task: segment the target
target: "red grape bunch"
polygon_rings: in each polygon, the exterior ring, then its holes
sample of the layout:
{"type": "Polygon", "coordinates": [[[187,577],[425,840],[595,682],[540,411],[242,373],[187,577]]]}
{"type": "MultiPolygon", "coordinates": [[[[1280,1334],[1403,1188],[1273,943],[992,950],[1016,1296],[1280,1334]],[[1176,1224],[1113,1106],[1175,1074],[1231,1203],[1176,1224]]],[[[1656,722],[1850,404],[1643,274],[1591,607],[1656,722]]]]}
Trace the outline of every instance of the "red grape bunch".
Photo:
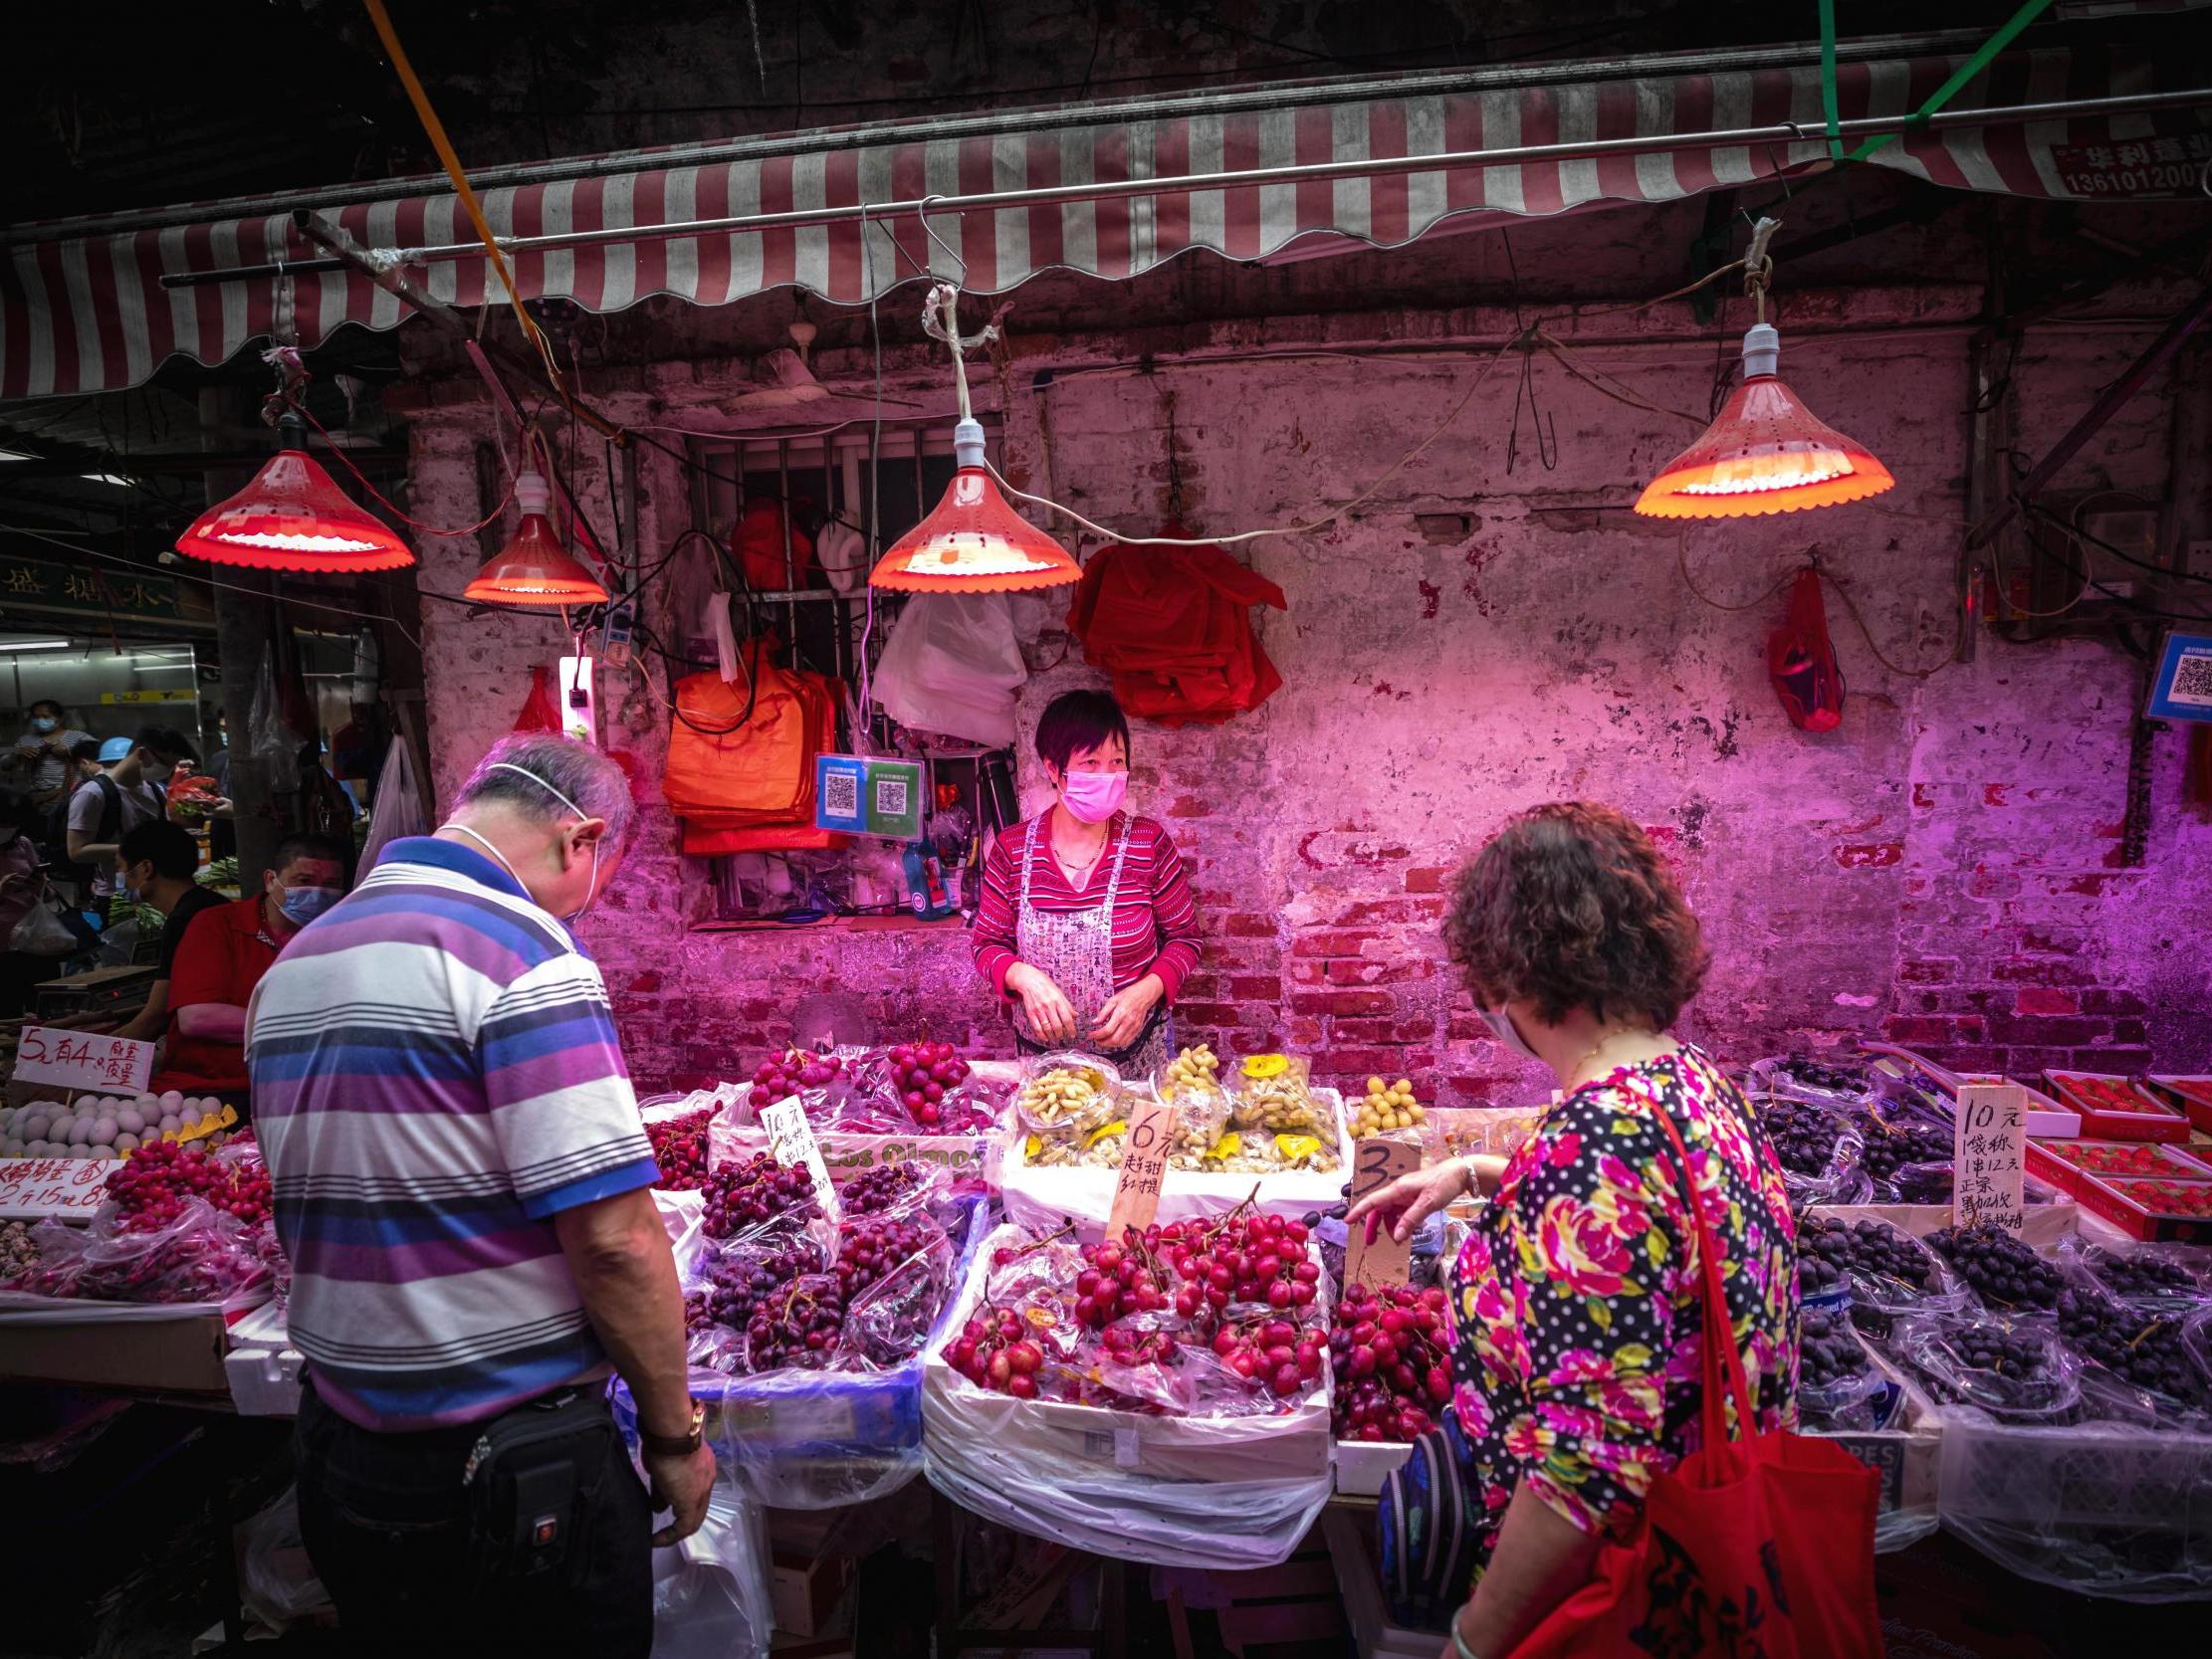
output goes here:
{"type": "Polygon", "coordinates": [[[749,1104],[757,1111],[804,1092],[811,1093],[824,1091],[845,1075],[846,1066],[842,1058],[793,1048],[763,1062],[753,1075],[749,1104]]]}
{"type": "Polygon", "coordinates": [[[1045,1357],[1041,1347],[1027,1337],[1021,1316],[1011,1310],[995,1308],[984,1304],[940,1352],[947,1363],[980,1387],[1022,1399],[1038,1397],[1040,1372],[1045,1357]]]}
{"type": "Polygon", "coordinates": [[[743,1331],[758,1305],[785,1282],[820,1271],[821,1252],[810,1238],[800,1234],[767,1245],[738,1247],[709,1253],[705,1265],[706,1285],[687,1298],[687,1328],[696,1331],[710,1324],[743,1331]]]}
{"type": "Polygon", "coordinates": [[[888,1051],[892,1086],[908,1116],[924,1131],[932,1133],[964,1133],[992,1125],[989,1113],[980,1113],[956,1093],[970,1080],[970,1068],[950,1043],[924,1041],[895,1047],[888,1051]]]}
{"type": "Polygon", "coordinates": [[[845,1299],[836,1276],[811,1273],[795,1279],[758,1302],[747,1326],[747,1369],[756,1373],[788,1367],[821,1368],[829,1364],[843,1327],[845,1299]]]}
{"type": "Polygon", "coordinates": [[[1373,1442],[1412,1441],[1435,1426],[1435,1415],[1451,1397],[1450,1365],[1444,1329],[1445,1291],[1440,1287],[1386,1286],[1378,1290],[1356,1283],[1348,1286],[1338,1304],[1328,1344],[1335,1366],[1334,1427],[1339,1439],[1373,1442]]]}
{"type": "Polygon", "coordinates": [[[1324,1363],[1324,1342],[1316,1331],[1302,1331],[1292,1320],[1271,1314],[1222,1325],[1212,1341],[1213,1351],[1235,1375],[1259,1383],[1279,1398],[1288,1398],[1309,1388],[1320,1378],[1324,1363]]]}
{"type": "Polygon", "coordinates": [[[1181,1282],[1173,1300],[1178,1315],[1197,1322],[1200,1336],[1210,1337],[1226,1309],[1235,1304],[1263,1305],[1278,1311],[1305,1309],[1317,1300],[1321,1268],[1307,1256],[1308,1225],[1303,1221],[1239,1209],[1215,1220],[1178,1222],[1147,1230],[1147,1241],[1163,1257],[1181,1282]]]}
{"type": "Polygon", "coordinates": [[[913,1159],[872,1166],[838,1188],[838,1196],[847,1215],[879,1214],[894,1207],[921,1188],[926,1178],[925,1168],[913,1159]]]}
{"type": "Polygon", "coordinates": [[[840,1235],[838,1255],[833,1270],[847,1302],[882,1280],[945,1235],[934,1223],[923,1219],[885,1219],[877,1217],[856,1217],[848,1222],[840,1235]]]}
{"type": "Polygon", "coordinates": [[[677,1119],[645,1125],[646,1131],[660,1173],[655,1185],[664,1190],[697,1190],[705,1184],[708,1170],[708,1127],[714,1115],[712,1109],[704,1109],[677,1119]]]}
{"type": "Polygon", "coordinates": [[[107,1196],[120,1207],[122,1228],[138,1231],[153,1231],[176,1220],[188,1199],[196,1197],[250,1225],[270,1218],[273,1192],[265,1166],[257,1159],[230,1159],[213,1156],[196,1142],[156,1141],[140,1145],[117,1164],[107,1185],[107,1196]]]}
{"type": "Polygon", "coordinates": [[[810,1179],[803,1168],[779,1166],[772,1155],[764,1153],[711,1170],[704,1184],[704,1230],[710,1238],[729,1238],[786,1213],[805,1219],[819,1214],[810,1179]]]}

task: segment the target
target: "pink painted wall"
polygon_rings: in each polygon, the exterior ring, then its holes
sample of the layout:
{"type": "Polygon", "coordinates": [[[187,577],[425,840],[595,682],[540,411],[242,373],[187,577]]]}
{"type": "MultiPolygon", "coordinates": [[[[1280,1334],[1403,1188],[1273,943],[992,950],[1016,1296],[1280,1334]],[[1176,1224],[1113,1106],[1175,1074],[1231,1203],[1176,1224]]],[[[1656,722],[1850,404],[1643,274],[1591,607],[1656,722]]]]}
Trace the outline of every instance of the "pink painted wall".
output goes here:
{"type": "MultiPolygon", "coordinates": [[[[1437,930],[1450,871],[1516,808],[1567,795],[1612,800],[1652,827],[1674,855],[1717,954],[1688,1028],[1733,1060],[1781,1047],[1889,1035],[1972,1065],[2204,1066],[2212,1053],[2212,827],[2181,805],[2182,738],[2156,738],[2148,863],[2116,865],[2138,665],[2101,641],[1978,642],[1975,659],[1922,678],[1884,668],[1830,596],[1851,695],[1842,730],[1817,737],[1790,728],[1764,677],[1763,642],[1782,601],[1724,614],[1691,596],[1680,562],[1715,599],[1752,600],[1815,545],[1855,594],[1880,650],[1903,669],[1940,660],[1954,626],[1953,551],[1964,492],[1966,337],[1980,292],[1960,285],[1811,287],[1786,296],[1784,371],[1823,416],[1882,454],[1899,486],[1874,506],[1679,532],[1621,511],[1692,428],[1610,400],[1540,360],[1534,383],[1559,437],[1555,471],[1522,446],[1506,469],[1518,362],[1500,363],[1443,440],[1345,519],[1315,534],[1259,541],[1250,558],[1291,600],[1260,627],[1288,686],[1258,714],[1217,730],[1138,731],[1137,796],[1191,855],[1214,941],[1181,1009],[1187,1033],[1311,1052],[1325,1075],[1407,1072],[1442,1100],[1531,1099],[1540,1083],[1487,1040],[1442,957],[1437,930]]],[[[1118,525],[1150,529],[1165,512],[1165,394],[1172,394],[1190,521],[1216,531],[1281,522],[1353,497],[1435,424],[1511,321],[1501,306],[1398,310],[1372,289],[1341,307],[1190,323],[1177,299],[1220,272],[1193,270],[1122,289],[1042,285],[1017,297],[1010,370],[979,378],[1003,419],[1007,470],[1118,525]],[[1129,372],[1130,329],[1160,351],[1308,352],[1129,372]]],[[[707,880],[659,813],[584,934],[605,967],[635,1071],[654,1086],[737,1074],[785,1033],[790,1002],[825,986],[865,995],[886,1025],[1003,1045],[961,932],[703,933],[707,880]]],[[[556,625],[432,607],[425,620],[432,745],[448,788],[520,708],[528,664],[558,654],[556,625]]],[[[2037,328],[2021,365],[2024,452],[2040,453],[2146,341],[2179,293],[2151,284],[2101,302],[2097,319],[2037,328]]],[[[702,349],[680,309],[631,325],[642,362],[596,370],[590,383],[624,418],[707,423],[745,366],[702,349]]],[[[1653,403],[1702,411],[1714,369],[1713,340],[1678,310],[1561,326],[1593,362],[1653,403]]],[[[472,460],[488,411],[471,384],[426,375],[417,389],[415,512],[451,523],[478,518],[472,460]]],[[[2111,423],[2060,483],[2163,491],[2174,383],[2163,378],[2111,423]]],[[[1676,280],[1638,278],[1635,228],[1617,215],[1546,228],[1532,262],[1606,261],[1628,299],[1676,280]]],[[[688,496],[672,463],[645,462],[644,544],[656,553],[689,518],[688,496]]],[[[657,772],[664,721],[641,691],[616,713],[611,738],[657,772]]],[[[942,388],[943,369],[901,320],[886,372],[893,388],[942,388]]],[[[426,584],[453,593],[480,555],[470,544],[425,543],[426,584]]],[[[1078,656],[1031,681],[1024,710],[1089,677],[1078,656]]],[[[1062,655],[1048,606],[1028,607],[1034,666],[1062,655]]],[[[824,342],[817,369],[865,382],[867,354],[824,342]]],[[[742,309],[698,320],[705,334],[742,326],[742,309]]],[[[1428,282],[1477,254],[1439,251],[1428,282]]],[[[789,303],[769,298],[771,336],[789,303]]]]}

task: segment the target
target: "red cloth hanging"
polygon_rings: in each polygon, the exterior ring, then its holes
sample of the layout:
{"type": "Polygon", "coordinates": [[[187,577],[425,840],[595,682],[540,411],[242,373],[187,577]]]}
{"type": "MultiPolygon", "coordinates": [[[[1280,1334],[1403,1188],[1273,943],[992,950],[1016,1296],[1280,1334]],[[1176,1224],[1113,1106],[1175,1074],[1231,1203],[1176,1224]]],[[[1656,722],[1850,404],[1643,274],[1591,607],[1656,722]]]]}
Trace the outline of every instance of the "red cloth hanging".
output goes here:
{"type": "Polygon", "coordinates": [[[1833,731],[1841,723],[1846,685],[1826,623],[1821,577],[1810,567],[1799,574],[1793,587],[1785,623],[1768,637],[1768,663],[1771,680],[1791,722],[1800,728],[1816,732],[1833,731]]]}
{"type": "MultiPolygon", "coordinates": [[[[1109,672],[1115,694],[1127,712],[1174,727],[1188,723],[1217,724],[1255,708],[1283,684],[1254,635],[1248,612],[1255,603],[1288,609],[1281,588],[1243,566],[1217,545],[1166,547],[1114,543],[1091,559],[1077,592],[1067,622],[1083,646],[1086,661],[1109,672]]],[[[1179,537],[1189,532],[1172,523],[1161,533],[1179,537]]]]}
{"type": "Polygon", "coordinates": [[[785,563],[783,504],[772,498],[756,498],[748,503],[731,534],[731,547],[749,587],[759,592],[808,588],[814,566],[815,550],[813,538],[794,521],[789,531],[789,569],[785,563]]]}

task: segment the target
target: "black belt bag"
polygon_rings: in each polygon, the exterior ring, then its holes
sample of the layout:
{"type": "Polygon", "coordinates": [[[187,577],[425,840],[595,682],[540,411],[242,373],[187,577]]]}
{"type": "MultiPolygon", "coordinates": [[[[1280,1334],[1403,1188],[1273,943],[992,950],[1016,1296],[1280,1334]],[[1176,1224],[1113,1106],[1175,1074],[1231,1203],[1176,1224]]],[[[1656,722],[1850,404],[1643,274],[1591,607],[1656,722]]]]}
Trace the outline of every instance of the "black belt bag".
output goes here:
{"type": "Polygon", "coordinates": [[[470,1449],[462,1477],[470,1495],[473,1569],[479,1582],[549,1574],[579,1583],[590,1561],[589,1520],[593,1501],[619,1447],[618,1433],[603,1394],[595,1390],[563,1390],[516,1408],[486,1423],[470,1449]]]}

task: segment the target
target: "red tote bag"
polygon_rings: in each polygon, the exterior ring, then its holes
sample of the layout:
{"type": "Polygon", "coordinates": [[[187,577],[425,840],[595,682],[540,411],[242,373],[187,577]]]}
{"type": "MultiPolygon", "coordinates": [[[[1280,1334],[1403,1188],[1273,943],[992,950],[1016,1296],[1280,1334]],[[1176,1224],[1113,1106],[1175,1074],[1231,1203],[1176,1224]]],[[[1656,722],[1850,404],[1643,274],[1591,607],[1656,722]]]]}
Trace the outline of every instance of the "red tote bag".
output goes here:
{"type": "Polygon", "coordinates": [[[1757,1434],[1750,1391],[1727,1316],[1719,1253],[1699,1202],[1683,1143],[1668,1116],[1655,1101],[1652,1107],[1678,1156],[1702,1265],[1703,1389],[1701,1447],[1652,1482],[1640,1520],[1626,1537],[1603,1545],[1593,1576],[1511,1651],[1507,1659],[1588,1659],[1592,1656],[1655,1655],[1680,1659],[1876,1659],[1883,1652],[1874,1586],[1874,1535],[1880,1487],[1876,1473],[1830,1443],[1785,1432],[1757,1434]],[[1729,1439],[1723,1397],[1734,1399],[1742,1438],[1729,1439]]]}

